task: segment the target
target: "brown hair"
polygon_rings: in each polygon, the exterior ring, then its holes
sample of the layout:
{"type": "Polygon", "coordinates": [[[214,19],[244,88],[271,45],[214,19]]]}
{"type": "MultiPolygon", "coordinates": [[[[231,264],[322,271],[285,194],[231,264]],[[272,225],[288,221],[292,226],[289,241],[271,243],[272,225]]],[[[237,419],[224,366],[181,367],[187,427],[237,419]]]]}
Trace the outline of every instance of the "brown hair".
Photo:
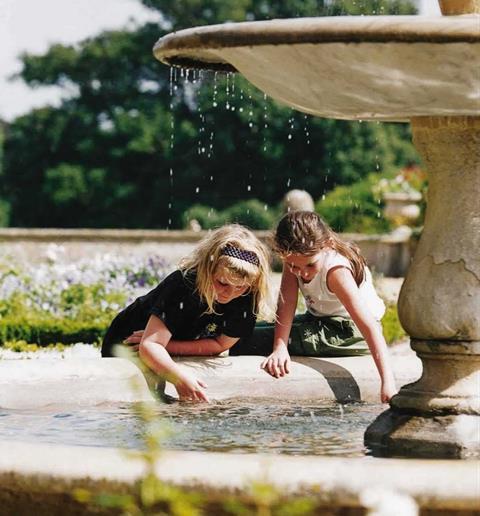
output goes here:
{"type": "Polygon", "coordinates": [[[293,211],[286,214],[279,222],[273,238],[273,248],[282,257],[290,254],[311,255],[318,253],[323,248],[328,247],[335,250],[349,260],[352,268],[352,273],[357,285],[361,284],[365,276],[365,260],[360,254],[358,247],[354,244],[343,241],[339,237],[317,213],[309,211],[293,211]]]}

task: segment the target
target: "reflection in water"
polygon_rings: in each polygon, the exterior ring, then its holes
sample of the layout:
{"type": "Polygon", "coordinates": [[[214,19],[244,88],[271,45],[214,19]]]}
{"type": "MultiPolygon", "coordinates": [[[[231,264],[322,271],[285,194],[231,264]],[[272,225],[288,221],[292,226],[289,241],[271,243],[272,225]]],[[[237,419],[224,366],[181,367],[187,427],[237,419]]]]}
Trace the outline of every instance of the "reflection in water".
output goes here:
{"type": "MultiPolygon", "coordinates": [[[[183,404],[157,405],[153,408],[161,421],[173,430],[164,442],[164,447],[172,449],[232,452],[239,453],[256,452],[301,455],[313,454],[351,457],[365,455],[363,436],[365,428],[383,410],[381,405],[356,404],[341,405],[315,401],[301,402],[269,400],[231,400],[209,404],[183,404]]],[[[52,407],[34,411],[22,410],[0,410],[0,439],[86,446],[142,448],[146,425],[139,416],[134,404],[109,405],[93,407],[52,407]]]]}

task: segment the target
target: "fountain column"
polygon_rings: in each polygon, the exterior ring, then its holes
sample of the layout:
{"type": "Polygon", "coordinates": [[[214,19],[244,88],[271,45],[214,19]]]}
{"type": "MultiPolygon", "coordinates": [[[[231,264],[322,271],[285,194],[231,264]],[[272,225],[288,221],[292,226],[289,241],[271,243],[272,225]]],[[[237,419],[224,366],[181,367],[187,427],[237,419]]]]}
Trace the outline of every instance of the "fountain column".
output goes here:
{"type": "Polygon", "coordinates": [[[424,231],[400,294],[398,309],[401,322],[411,339],[411,345],[423,363],[423,374],[419,381],[402,388],[397,396],[392,399],[391,409],[380,416],[367,431],[366,440],[369,444],[386,446],[390,454],[410,452],[415,455],[463,457],[480,452],[480,189],[480,117],[420,117],[412,120],[413,139],[429,175],[429,187],[424,231]]]}

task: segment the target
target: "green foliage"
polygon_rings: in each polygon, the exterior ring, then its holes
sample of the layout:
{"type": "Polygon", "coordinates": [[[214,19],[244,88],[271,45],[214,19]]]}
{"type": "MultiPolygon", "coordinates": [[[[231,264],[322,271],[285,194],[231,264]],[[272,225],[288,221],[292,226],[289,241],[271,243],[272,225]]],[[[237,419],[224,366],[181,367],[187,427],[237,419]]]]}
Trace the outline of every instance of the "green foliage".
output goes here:
{"type": "Polygon", "coordinates": [[[6,196],[4,183],[5,183],[3,171],[4,149],[4,127],[2,122],[0,119],[0,227],[6,227],[9,225],[10,213],[10,203],[6,200],[6,196]]]}
{"type": "Polygon", "coordinates": [[[188,228],[190,221],[195,220],[199,223],[202,229],[213,229],[221,226],[224,222],[222,215],[214,208],[199,204],[194,204],[193,206],[184,212],[182,219],[184,228],[188,228]]]}
{"type": "Polygon", "coordinates": [[[372,174],[365,179],[348,186],[340,186],[335,188],[316,204],[316,210],[331,226],[335,231],[344,232],[381,233],[390,230],[389,223],[382,217],[382,200],[375,198],[373,190],[378,181],[378,175],[372,174]]]}
{"type": "Polygon", "coordinates": [[[34,343],[29,343],[23,340],[17,340],[13,341],[8,341],[4,342],[2,346],[4,349],[19,353],[23,352],[27,352],[29,353],[38,351],[40,349],[46,349],[53,350],[61,352],[65,350],[66,348],[65,344],[61,343],[54,343],[44,346],[40,346],[34,343]]]}
{"type": "Polygon", "coordinates": [[[388,344],[392,344],[393,342],[401,340],[407,336],[405,331],[402,327],[399,320],[398,315],[397,309],[396,305],[388,305],[384,317],[382,318],[382,322],[383,332],[385,339],[388,344]]]}
{"type": "Polygon", "coordinates": [[[7,227],[9,226],[10,216],[10,204],[6,200],[0,199],[0,227],[7,227]]]}
{"type": "Polygon", "coordinates": [[[113,317],[109,316],[100,317],[93,319],[76,319],[56,318],[46,313],[47,314],[40,314],[20,316],[5,316],[0,319],[0,345],[13,341],[22,341],[36,344],[42,347],[58,343],[67,344],[71,344],[79,342],[90,343],[100,342],[113,317]]]}
{"type": "Polygon", "coordinates": [[[273,210],[269,209],[267,205],[256,199],[250,199],[252,200],[242,201],[235,204],[223,212],[224,214],[225,221],[231,223],[238,223],[246,226],[252,229],[272,229],[273,226],[276,220],[276,214],[273,210]]]}
{"type": "Polygon", "coordinates": [[[55,343],[71,344],[79,342],[90,343],[99,343],[116,313],[111,306],[121,306],[125,301],[125,295],[120,292],[106,292],[103,283],[91,285],[73,284],[62,290],[56,306],[57,314],[38,306],[31,306],[28,297],[23,293],[18,291],[8,298],[0,301],[0,346],[10,341],[23,341],[45,347],[55,343]],[[104,310],[99,309],[102,304],[108,308],[104,310]]]}
{"type": "Polygon", "coordinates": [[[183,219],[183,227],[188,228],[190,221],[194,220],[198,221],[202,229],[212,229],[227,223],[238,223],[255,230],[272,229],[278,217],[278,210],[270,207],[257,199],[251,199],[246,201],[241,201],[232,205],[224,210],[219,211],[212,207],[199,204],[196,204],[184,212],[183,219]]]}
{"type": "Polygon", "coordinates": [[[409,13],[415,11],[409,1],[365,0],[348,1],[288,0],[282,3],[258,0],[143,0],[144,4],[162,14],[162,23],[148,23],[131,30],[104,32],[75,46],[54,44],[44,55],[23,54],[22,80],[32,86],[58,85],[71,94],[59,108],[47,107],[35,110],[14,120],[8,127],[5,140],[4,173],[0,194],[0,224],[31,227],[182,227],[184,211],[194,204],[208,205],[220,211],[244,199],[258,199],[262,204],[276,205],[290,188],[306,189],[315,199],[335,187],[364,179],[377,165],[381,171],[417,159],[410,141],[409,128],[405,125],[349,122],[311,118],[267,99],[242,78],[216,74],[205,74],[202,85],[179,79],[171,88],[168,68],[154,59],[150,51],[155,41],[168,31],[191,26],[232,21],[326,15],[409,13]]]}

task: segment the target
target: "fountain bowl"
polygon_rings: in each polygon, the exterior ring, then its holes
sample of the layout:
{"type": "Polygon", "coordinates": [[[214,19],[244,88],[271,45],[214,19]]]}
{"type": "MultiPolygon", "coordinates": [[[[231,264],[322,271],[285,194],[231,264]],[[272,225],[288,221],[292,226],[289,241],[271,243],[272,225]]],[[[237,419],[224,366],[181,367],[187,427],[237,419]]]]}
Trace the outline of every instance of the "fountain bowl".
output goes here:
{"type": "Polygon", "coordinates": [[[172,66],[240,72],[247,80],[276,100],[302,112],[322,117],[353,120],[407,121],[413,117],[432,116],[480,116],[480,21],[478,15],[446,17],[401,16],[323,17],[222,24],[181,30],[163,37],[154,45],[154,54],[160,61],[172,66]]]}

